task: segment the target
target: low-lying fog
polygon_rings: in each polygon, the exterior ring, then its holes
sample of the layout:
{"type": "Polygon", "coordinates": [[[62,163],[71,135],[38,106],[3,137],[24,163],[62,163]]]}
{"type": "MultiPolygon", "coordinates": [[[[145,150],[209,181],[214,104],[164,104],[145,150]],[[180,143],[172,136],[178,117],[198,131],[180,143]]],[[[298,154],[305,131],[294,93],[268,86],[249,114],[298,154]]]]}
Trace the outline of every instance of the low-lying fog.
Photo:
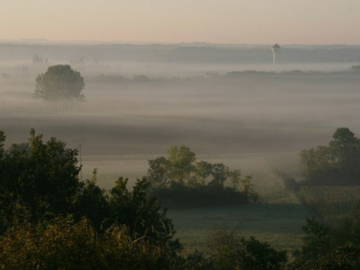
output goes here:
{"type": "Polygon", "coordinates": [[[75,148],[81,146],[86,173],[93,167],[99,168],[104,186],[109,186],[116,176],[138,177],[146,173],[146,160],[163,154],[170,145],[185,144],[191,147],[201,158],[220,161],[241,169],[246,173],[253,173],[261,178],[261,184],[273,178],[272,170],[277,168],[293,170],[298,152],[307,147],[326,143],[335,129],[342,126],[350,127],[354,132],[360,132],[360,86],[360,73],[350,71],[351,63],[294,64],[278,65],[275,70],[309,70],[305,72],[250,72],[226,73],[248,69],[269,71],[275,68],[269,64],[250,64],[246,66],[222,65],[216,70],[216,65],[189,65],[182,63],[176,70],[176,63],[170,64],[174,69],[166,71],[166,64],[133,62],[128,68],[124,63],[89,63],[73,64],[74,68],[80,71],[86,79],[85,102],[66,104],[49,103],[33,98],[35,75],[46,71],[47,64],[30,64],[28,59],[21,65],[18,59],[13,63],[8,61],[0,66],[0,129],[6,132],[9,142],[24,141],[31,127],[47,136],[57,136],[75,148]]]}

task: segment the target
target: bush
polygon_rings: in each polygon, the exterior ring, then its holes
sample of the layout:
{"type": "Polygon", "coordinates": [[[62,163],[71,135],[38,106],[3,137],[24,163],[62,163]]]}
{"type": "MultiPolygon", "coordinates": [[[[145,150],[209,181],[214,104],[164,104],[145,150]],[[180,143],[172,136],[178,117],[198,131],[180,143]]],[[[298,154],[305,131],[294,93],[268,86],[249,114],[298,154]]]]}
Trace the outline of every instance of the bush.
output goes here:
{"type": "Polygon", "coordinates": [[[167,245],[175,250],[180,248],[178,241],[173,239],[175,232],[172,222],[167,216],[167,211],[164,209],[156,198],[148,193],[150,184],[146,179],[138,180],[130,193],[127,187],[127,179],[121,178],[117,180],[115,187],[111,189],[109,199],[110,197],[110,210],[111,208],[110,224],[122,225],[123,224],[127,225],[129,229],[129,233],[132,237],[134,239],[144,238],[154,244],[163,245],[167,245]]]}
{"type": "Polygon", "coordinates": [[[274,249],[267,243],[259,241],[252,237],[248,239],[239,236],[231,232],[220,231],[214,234],[209,240],[208,246],[209,254],[217,270],[230,270],[234,269],[249,270],[277,270],[284,269],[287,260],[286,251],[278,251],[274,249]]]}
{"type": "Polygon", "coordinates": [[[339,270],[355,270],[360,269],[360,221],[356,218],[349,218],[336,225],[330,226],[319,222],[313,219],[308,219],[305,227],[304,228],[305,236],[303,242],[303,246],[300,251],[295,252],[294,256],[294,260],[289,267],[290,270],[326,270],[330,269],[339,270]]]}
{"type": "Polygon", "coordinates": [[[38,226],[24,225],[20,227],[15,227],[8,231],[0,240],[0,269],[9,270],[24,270],[28,269],[55,270],[88,270],[92,269],[103,270],[128,269],[140,270],[144,269],[167,269],[178,264],[178,259],[172,252],[161,246],[155,246],[149,243],[145,240],[134,241],[127,232],[126,227],[114,227],[102,234],[98,234],[89,221],[84,219],[76,223],[70,219],[57,219],[48,225],[38,226]]]}

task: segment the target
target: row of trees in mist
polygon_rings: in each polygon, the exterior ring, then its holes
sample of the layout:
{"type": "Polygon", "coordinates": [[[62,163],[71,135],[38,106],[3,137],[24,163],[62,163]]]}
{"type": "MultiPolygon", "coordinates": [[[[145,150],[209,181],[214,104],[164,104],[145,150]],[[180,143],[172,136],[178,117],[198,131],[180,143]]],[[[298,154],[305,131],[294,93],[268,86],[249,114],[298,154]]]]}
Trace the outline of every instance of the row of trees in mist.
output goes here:
{"type": "MultiPolygon", "coordinates": [[[[39,75],[36,79],[35,96],[51,101],[68,100],[82,100],[85,96],[81,93],[84,90],[85,84],[83,76],[69,65],[53,65],[55,66],[50,66],[46,72],[39,75]]],[[[94,78],[95,82],[106,83],[121,83],[121,84],[133,82],[143,83],[148,82],[156,81],[144,75],[136,75],[132,78],[128,78],[118,75],[106,75],[102,74],[94,78]]],[[[222,75],[215,73],[209,73],[206,75],[210,78],[239,78],[251,76],[260,76],[264,77],[273,76],[278,76],[279,73],[259,71],[233,71],[222,75]]],[[[292,71],[287,72],[283,72],[280,74],[289,76],[298,75],[310,75],[314,72],[292,71]]],[[[351,68],[355,71],[359,69],[356,65],[351,68]]],[[[6,78],[7,74],[3,74],[3,77],[6,78]]],[[[42,61],[41,59],[36,61],[42,61]]],[[[171,80],[175,80],[173,77],[171,80]]]]}
{"type": "Polygon", "coordinates": [[[174,146],[169,149],[166,157],[163,156],[149,161],[148,179],[152,185],[153,192],[165,206],[173,207],[195,207],[208,206],[233,205],[239,205],[258,201],[258,195],[254,190],[251,182],[252,176],[242,176],[240,170],[233,170],[221,163],[210,163],[206,161],[198,160],[195,153],[189,148],[185,146],[174,146]]]}

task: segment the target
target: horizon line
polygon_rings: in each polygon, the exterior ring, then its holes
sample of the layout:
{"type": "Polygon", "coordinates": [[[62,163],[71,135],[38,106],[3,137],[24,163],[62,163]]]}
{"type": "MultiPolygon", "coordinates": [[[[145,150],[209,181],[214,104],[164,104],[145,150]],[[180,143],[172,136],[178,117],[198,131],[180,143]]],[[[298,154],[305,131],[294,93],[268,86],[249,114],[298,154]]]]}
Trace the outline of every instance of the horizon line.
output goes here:
{"type": "Polygon", "coordinates": [[[283,43],[279,42],[267,43],[225,43],[200,41],[184,42],[177,42],[155,41],[126,41],[116,40],[110,41],[82,40],[54,40],[38,38],[30,39],[32,38],[25,38],[23,39],[0,39],[0,44],[12,43],[28,45],[58,44],[67,45],[107,45],[111,44],[116,45],[203,45],[226,46],[270,46],[277,43],[283,46],[360,46],[360,43],[283,43]]]}

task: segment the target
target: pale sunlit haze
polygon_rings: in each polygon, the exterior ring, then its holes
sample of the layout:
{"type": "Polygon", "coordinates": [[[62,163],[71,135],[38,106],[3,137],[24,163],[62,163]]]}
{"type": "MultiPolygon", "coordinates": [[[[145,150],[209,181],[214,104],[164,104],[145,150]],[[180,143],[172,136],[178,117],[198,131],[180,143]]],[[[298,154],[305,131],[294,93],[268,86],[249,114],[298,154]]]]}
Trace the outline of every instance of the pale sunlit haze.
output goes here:
{"type": "Polygon", "coordinates": [[[333,43],[352,44],[360,43],[360,35],[353,32],[360,27],[360,0],[200,0],[100,0],[64,0],[60,1],[48,0],[2,0],[0,11],[0,39],[5,40],[32,39],[105,41],[174,42],[250,43],[268,43],[329,44],[333,43]]]}

